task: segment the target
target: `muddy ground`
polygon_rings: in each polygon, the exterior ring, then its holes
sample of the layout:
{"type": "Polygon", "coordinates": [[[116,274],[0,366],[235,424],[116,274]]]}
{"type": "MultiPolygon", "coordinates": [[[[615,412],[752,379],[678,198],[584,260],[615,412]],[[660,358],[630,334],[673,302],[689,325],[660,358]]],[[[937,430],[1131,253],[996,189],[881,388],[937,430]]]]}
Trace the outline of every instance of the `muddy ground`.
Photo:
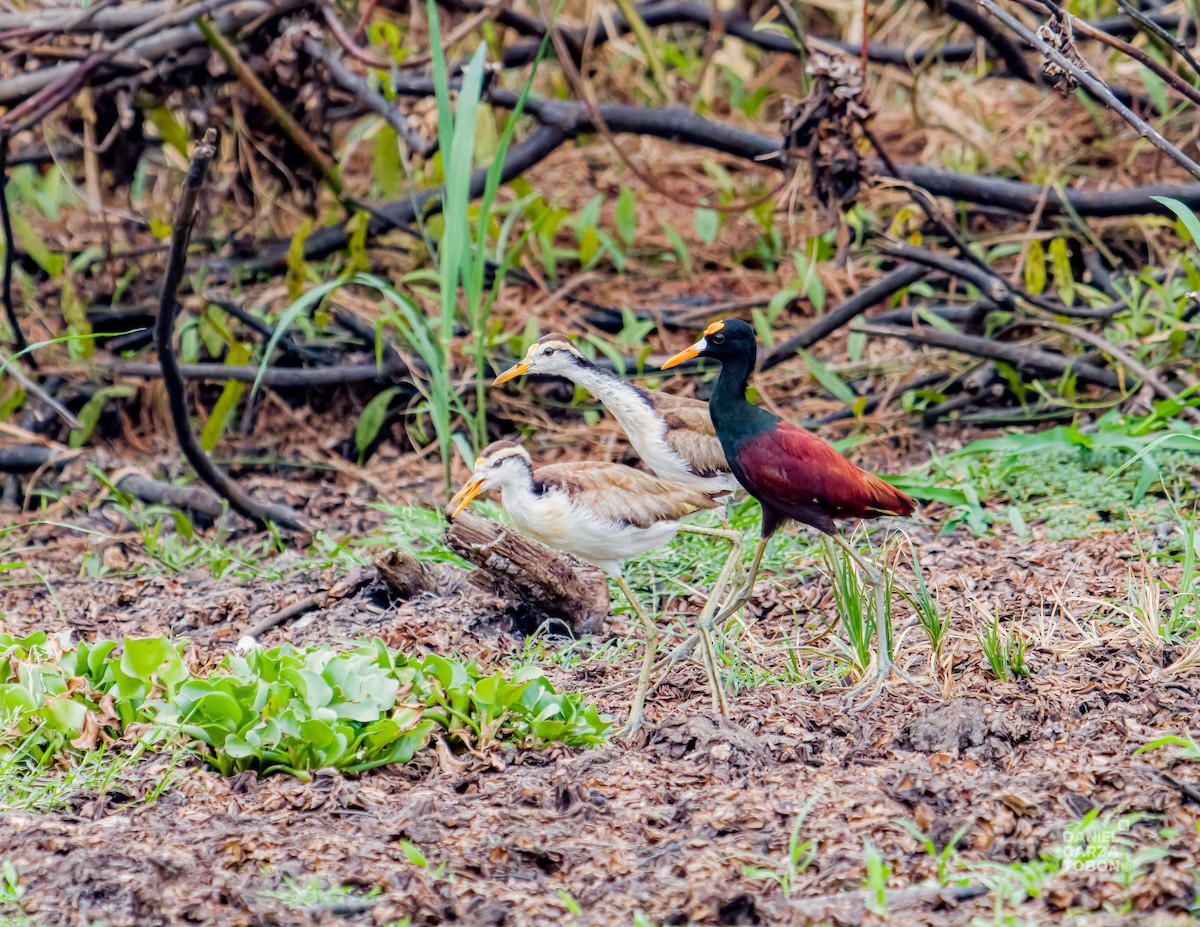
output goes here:
{"type": "MultiPolygon", "coordinates": [[[[780,684],[737,690],[726,721],[710,715],[700,668],[681,666],[649,706],[649,725],[634,739],[586,751],[498,752],[479,757],[429,749],[409,765],[352,777],[319,774],[309,784],[285,776],[221,778],[188,760],[157,801],[136,803],[167,771],[168,759],[155,756],[105,794],[76,793],[67,813],[7,812],[0,819],[4,857],[21,876],[24,909],[35,923],[61,925],[390,923],[439,924],[854,924],[879,921],[878,895],[867,887],[864,840],[875,847],[888,867],[886,915],[890,924],[1047,923],[1190,923],[1196,910],[1200,807],[1196,766],[1173,766],[1166,751],[1135,752],[1156,737],[1194,727],[1200,669],[1170,666],[1179,655],[1154,650],[1127,627],[1105,621],[1093,599],[1121,600],[1143,556],[1128,537],[1101,534],[1081,541],[1010,543],[1000,539],[939,538],[929,530],[916,541],[949,610],[965,615],[993,610],[1031,636],[1029,679],[1000,684],[984,668],[969,619],[955,629],[934,680],[919,629],[900,638],[901,662],[918,686],[895,680],[877,702],[858,713],[839,691],[780,684]],[[1092,810],[1145,816],[1127,831],[1130,850],[1159,849],[1132,870],[1067,871],[1022,885],[1019,875],[1064,845],[1067,826],[1092,810]],[[784,886],[747,869],[781,867],[799,814],[798,842],[811,841],[812,860],[784,886]],[[286,905],[271,893],[288,882],[355,888],[340,901],[286,905]],[[965,826],[943,888],[936,887],[937,863],[902,821],[930,835],[938,851],[965,826]],[[428,865],[413,862],[403,841],[419,847],[428,865]]],[[[70,576],[79,551],[62,546],[45,563],[63,615],[41,583],[5,590],[3,609],[10,632],[70,625],[86,636],[172,632],[191,638],[198,663],[217,658],[256,617],[329,585],[334,572],[300,571],[278,582],[213,580],[206,569],[165,578],[80,581],[70,576]]],[[[404,603],[391,602],[381,584],[369,581],[357,594],[268,633],[263,643],[342,640],[375,636],[412,651],[454,652],[493,666],[507,666],[523,650],[499,604],[466,587],[404,603]]],[[[812,609],[803,625],[833,611],[823,579],[784,580],[765,598],[778,604],[769,614],[754,613],[742,641],[778,641],[797,633],[791,606],[812,609]]],[[[557,686],[589,693],[619,719],[636,673],[637,659],[546,668],[557,686]]],[[[768,646],[757,657],[766,664],[784,657],[768,646]]],[[[609,633],[633,633],[621,617],[609,633]]]]}

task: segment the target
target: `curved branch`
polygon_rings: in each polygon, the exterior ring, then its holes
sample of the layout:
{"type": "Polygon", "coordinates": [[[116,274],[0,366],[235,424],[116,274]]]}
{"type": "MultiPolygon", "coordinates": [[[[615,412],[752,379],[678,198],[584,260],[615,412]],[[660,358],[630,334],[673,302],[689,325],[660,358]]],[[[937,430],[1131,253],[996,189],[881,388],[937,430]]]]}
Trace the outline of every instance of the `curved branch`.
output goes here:
{"type": "Polygon", "coordinates": [[[174,218],[169,259],[163,283],[155,326],[155,337],[171,416],[182,451],[199,476],[231,505],[233,509],[262,527],[272,522],[294,530],[303,528],[299,516],[287,506],[261,503],[254,499],[210,461],[192,431],[187,410],[185,383],[173,346],[174,323],[178,306],[176,295],[183,274],[198,194],[203,184],[209,163],[216,153],[217,131],[210,127],[195,150],[174,218]]]}

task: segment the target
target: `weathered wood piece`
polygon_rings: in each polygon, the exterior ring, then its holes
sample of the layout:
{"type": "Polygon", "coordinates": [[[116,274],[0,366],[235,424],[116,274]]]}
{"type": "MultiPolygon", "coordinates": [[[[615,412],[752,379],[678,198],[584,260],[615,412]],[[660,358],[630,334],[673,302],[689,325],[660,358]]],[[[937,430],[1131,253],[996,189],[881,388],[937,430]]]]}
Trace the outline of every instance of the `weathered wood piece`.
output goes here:
{"type": "Polygon", "coordinates": [[[469,512],[462,512],[449,526],[444,537],[449,547],[478,568],[469,576],[472,583],[522,605],[537,622],[552,620],[566,623],[576,634],[591,634],[601,631],[609,614],[608,582],[600,570],[569,555],[552,551],[491,520],[469,512]]]}

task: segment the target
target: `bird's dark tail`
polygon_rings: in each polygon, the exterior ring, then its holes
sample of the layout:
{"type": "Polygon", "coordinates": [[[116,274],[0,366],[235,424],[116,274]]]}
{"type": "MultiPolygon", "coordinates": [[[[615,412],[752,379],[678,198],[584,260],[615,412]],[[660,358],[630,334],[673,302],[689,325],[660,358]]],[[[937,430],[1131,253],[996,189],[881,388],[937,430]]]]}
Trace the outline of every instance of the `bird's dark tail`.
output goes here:
{"type": "Polygon", "coordinates": [[[880,478],[864,471],[871,501],[867,508],[872,515],[889,515],[906,516],[911,514],[916,509],[917,501],[880,478]]]}

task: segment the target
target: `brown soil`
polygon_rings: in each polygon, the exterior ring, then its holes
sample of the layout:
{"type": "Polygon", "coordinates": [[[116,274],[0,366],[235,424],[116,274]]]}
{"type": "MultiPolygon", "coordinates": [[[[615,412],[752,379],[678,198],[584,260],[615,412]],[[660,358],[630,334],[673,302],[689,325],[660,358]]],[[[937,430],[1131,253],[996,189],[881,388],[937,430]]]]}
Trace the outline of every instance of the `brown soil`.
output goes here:
{"type": "MultiPolygon", "coordinates": [[[[1019,916],[1044,923],[1184,923],[1195,901],[1200,814],[1193,766],[1174,770],[1161,752],[1134,755],[1148,740],[1193,725],[1200,673],[1165,670],[1175,654],[1156,652],[1128,632],[1096,635],[1089,598],[1120,596],[1136,554],[1127,539],[1115,536],[1013,547],[993,539],[963,544],[927,536],[916,541],[947,607],[962,617],[935,685],[929,678],[927,644],[917,628],[901,637],[902,662],[921,687],[896,680],[872,707],[855,714],[841,693],[788,684],[737,691],[727,721],[709,716],[702,674],[695,666],[680,667],[649,707],[649,727],[634,740],[585,751],[495,752],[481,757],[429,750],[410,765],[351,778],[221,777],[191,764],[158,801],[125,807],[162,776],[168,761],[155,757],[108,794],[78,794],[69,813],[0,815],[5,853],[26,888],[24,907],[38,924],[385,924],[409,916],[415,924],[627,924],[639,910],[650,924],[870,923],[863,840],[876,846],[889,868],[889,923],[907,925],[989,923],[998,898],[984,889],[987,865],[1031,861],[1063,843],[1065,826],[1093,809],[1148,815],[1130,831],[1133,846],[1165,846],[1169,852],[1126,888],[1119,872],[1064,872],[1034,899],[1002,898],[1019,916]],[[982,668],[973,622],[991,608],[1031,636],[1031,678],[1000,684],[982,668]],[[285,876],[383,892],[309,910],[288,909],[262,892],[280,887],[285,876]],[[744,875],[744,866],[783,862],[794,819],[810,805],[800,832],[817,853],[789,888],[744,875]],[[915,822],[940,847],[967,824],[951,890],[928,888],[937,866],[900,820],[915,822]],[[401,840],[417,845],[431,864],[424,869],[407,858],[401,840]]],[[[299,574],[281,582],[240,585],[196,575],[131,581],[72,582],[64,562],[52,580],[68,624],[87,636],[176,632],[194,641],[196,660],[216,659],[257,616],[331,584],[333,576],[299,574]]],[[[391,604],[376,583],[269,634],[263,643],[381,636],[394,647],[461,654],[487,664],[506,666],[521,648],[495,602],[467,591],[391,604]]],[[[794,631],[790,606],[833,612],[823,580],[759,591],[778,606],[751,623],[744,642],[765,641],[759,660],[783,660],[779,641],[794,631]]],[[[590,693],[619,718],[636,672],[636,660],[548,670],[557,685],[590,693]]],[[[9,631],[61,626],[59,614],[43,585],[5,592],[9,631]]],[[[633,631],[616,619],[613,634],[633,631]]]]}

